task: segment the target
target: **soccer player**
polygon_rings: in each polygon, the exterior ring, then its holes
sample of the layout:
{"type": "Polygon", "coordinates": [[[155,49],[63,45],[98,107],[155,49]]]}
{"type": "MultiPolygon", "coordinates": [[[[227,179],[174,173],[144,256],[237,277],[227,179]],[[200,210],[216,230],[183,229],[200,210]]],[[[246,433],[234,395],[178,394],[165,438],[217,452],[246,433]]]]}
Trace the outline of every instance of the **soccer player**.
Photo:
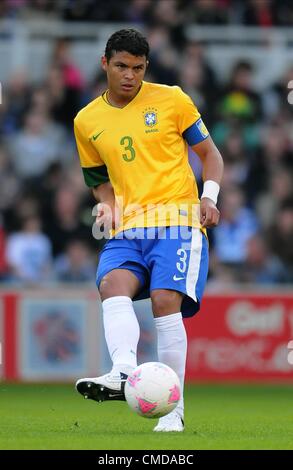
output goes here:
{"type": "Polygon", "coordinates": [[[223,169],[223,161],[206,128],[196,107],[188,96],[177,86],[167,86],[143,81],[148,63],[149,45],[141,33],[132,29],[124,29],[114,33],[108,40],[101,65],[107,75],[108,89],[79,112],[75,119],[75,135],[85,182],[91,188],[98,203],[97,225],[111,229],[111,236],[101,253],[97,274],[97,284],[102,301],[105,336],[113,366],[110,372],[100,377],[79,379],[76,385],[77,390],[86,397],[97,401],[112,400],[124,400],[124,387],[126,378],[137,365],[137,346],[139,338],[139,326],[133,307],[133,299],[150,295],[157,334],[158,360],[172,367],[181,379],[182,397],[175,411],[160,419],[153,431],[183,431],[183,392],[187,344],[186,334],[182,318],[194,315],[199,309],[208,270],[208,245],[205,228],[216,226],[219,220],[219,212],[216,206],[223,169]],[[188,144],[197,153],[203,164],[204,189],[200,201],[194,176],[188,161],[188,144]]]}

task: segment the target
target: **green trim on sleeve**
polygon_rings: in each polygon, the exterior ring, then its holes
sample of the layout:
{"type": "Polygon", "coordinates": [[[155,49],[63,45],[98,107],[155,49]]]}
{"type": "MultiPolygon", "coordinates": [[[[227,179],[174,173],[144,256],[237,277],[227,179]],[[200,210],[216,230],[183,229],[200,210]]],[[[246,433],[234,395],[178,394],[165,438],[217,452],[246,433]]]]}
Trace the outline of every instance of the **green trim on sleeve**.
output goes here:
{"type": "Polygon", "coordinates": [[[87,186],[92,187],[98,186],[104,183],[109,182],[109,178],[107,169],[106,165],[102,165],[102,166],[86,168],[82,168],[84,178],[87,185],[87,186]]]}

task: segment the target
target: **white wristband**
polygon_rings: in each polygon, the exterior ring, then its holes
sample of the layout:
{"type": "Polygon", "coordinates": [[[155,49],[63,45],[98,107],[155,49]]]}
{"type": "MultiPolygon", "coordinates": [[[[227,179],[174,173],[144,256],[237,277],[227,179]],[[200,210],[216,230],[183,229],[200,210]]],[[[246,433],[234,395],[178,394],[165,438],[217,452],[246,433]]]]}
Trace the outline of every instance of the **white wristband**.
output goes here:
{"type": "Polygon", "coordinates": [[[215,204],[216,206],[220,188],[219,184],[214,181],[210,180],[208,180],[204,182],[202,196],[201,194],[201,199],[204,198],[208,198],[212,200],[215,204]]]}

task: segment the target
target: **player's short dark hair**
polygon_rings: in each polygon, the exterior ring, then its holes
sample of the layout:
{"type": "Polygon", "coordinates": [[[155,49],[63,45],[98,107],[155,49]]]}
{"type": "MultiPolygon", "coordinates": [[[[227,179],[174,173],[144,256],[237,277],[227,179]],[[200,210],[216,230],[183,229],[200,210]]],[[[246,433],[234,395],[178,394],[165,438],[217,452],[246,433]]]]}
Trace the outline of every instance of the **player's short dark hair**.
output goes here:
{"type": "Polygon", "coordinates": [[[125,51],[135,56],[145,56],[148,60],[149,52],[149,45],[145,37],[138,31],[134,29],[128,28],[130,29],[122,29],[112,34],[108,40],[106,45],[105,54],[108,63],[115,52],[120,52],[125,51]]]}

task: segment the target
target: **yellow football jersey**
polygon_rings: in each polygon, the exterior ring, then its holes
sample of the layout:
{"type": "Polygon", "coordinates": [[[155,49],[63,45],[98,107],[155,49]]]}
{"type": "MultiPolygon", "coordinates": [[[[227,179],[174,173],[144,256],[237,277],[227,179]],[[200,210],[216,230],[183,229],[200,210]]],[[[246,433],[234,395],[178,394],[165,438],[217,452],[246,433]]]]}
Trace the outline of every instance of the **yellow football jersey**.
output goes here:
{"type": "Polygon", "coordinates": [[[189,97],[177,86],[169,86],[143,82],[140,90],[133,100],[121,109],[108,104],[105,94],[94,100],[80,111],[75,118],[75,134],[81,165],[87,185],[92,187],[110,180],[122,215],[121,224],[116,232],[130,228],[139,227],[180,225],[188,225],[199,228],[199,202],[196,181],[188,160],[188,146],[181,134],[200,118],[199,112],[189,97]]]}

